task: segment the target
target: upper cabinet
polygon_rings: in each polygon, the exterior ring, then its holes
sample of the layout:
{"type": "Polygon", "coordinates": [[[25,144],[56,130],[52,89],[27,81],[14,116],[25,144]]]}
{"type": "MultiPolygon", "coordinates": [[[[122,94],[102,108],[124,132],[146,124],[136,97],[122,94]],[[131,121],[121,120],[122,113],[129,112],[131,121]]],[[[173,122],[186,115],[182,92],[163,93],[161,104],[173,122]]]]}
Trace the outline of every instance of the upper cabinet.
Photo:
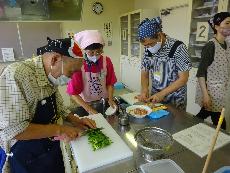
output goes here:
{"type": "Polygon", "coordinates": [[[52,21],[75,20],[80,20],[82,11],[82,6],[83,0],[0,0],[0,21],[41,21],[45,20],[52,21]]]}
{"type": "Polygon", "coordinates": [[[209,39],[213,38],[214,34],[213,30],[212,30],[207,21],[218,12],[225,11],[229,11],[229,4],[228,0],[221,0],[217,1],[209,0],[193,0],[191,26],[189,44],[189,51],[192,63],[194,68],[198,67],[199,63],[201,59],[201,53],[203,46],[207,43],[209,39]]]}
{"type": "Polygon", "coordinates": [[[120,40],[121,46],[120,53],[122,57],[135,58],[139,58],[142,56],[143,52],[143,45],[142,47],[138,39],[138,26],[143,19],[148,18],[153,18],[154,16],[154,11],[152,10],[144,9],[140,9],[125,14],[121,16],[120,17],[120,40]]]}

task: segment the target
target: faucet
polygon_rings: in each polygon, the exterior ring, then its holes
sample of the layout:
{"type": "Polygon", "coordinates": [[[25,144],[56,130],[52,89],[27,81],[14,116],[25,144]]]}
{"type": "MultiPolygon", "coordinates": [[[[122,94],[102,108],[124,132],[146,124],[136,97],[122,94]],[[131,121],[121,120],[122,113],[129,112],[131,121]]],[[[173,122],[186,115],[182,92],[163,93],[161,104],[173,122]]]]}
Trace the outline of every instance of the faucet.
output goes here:
{"type": "Polygon", "coordinates": [[[119,105],[120,105],[120,101],[115,95],[113,98],[117,103],[119,105]]]}
{"type": "Polygon", "coordinates": [[[117,105],[117,109],[119,109],[116,111],[120,112],[120,104],[121,104],[119,99],[115,96],[113,98],[117,105]]]}
{"type": "Polygon", "coordinates": [[[105,106],[106,102],[104,98],[102,97],[100,100],[100,101],[102,104],[102,114],[105,118],[105,106]]]}

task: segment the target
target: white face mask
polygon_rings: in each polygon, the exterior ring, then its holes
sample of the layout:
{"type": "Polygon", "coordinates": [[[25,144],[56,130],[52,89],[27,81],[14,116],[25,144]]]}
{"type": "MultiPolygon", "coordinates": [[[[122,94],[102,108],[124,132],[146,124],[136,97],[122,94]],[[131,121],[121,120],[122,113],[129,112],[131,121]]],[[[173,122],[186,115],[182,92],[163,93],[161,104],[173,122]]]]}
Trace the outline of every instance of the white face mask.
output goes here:
{"type": "Polygon", "coordinates": [[[153,54],[157,53],[161,47],[162,45],[162,43],[161,42],[157,42],[153,47],[148,47],[147,49],[153,54]]]}
{"type": "Polygon", "coordinates": [[[87,56],[89,60],[90,61],[94,62],[94,63],[98,60],[100,56],[95,56],[97,55],[91,56],[87,55],[87,56]]]}
{"type": "MultiPolygon", "coordinates": [[[[61,85],[66,85],[71,79],[63,74],[63,59],[62,62],[62,75],[57,78],[53,77],[50,71],[50,74],[49,72],[48,78],[52,84],[56,86],[60,85],[63,86],[61,85]]],[[[51,68],[52,70],[52,65],[51,68]]]]}

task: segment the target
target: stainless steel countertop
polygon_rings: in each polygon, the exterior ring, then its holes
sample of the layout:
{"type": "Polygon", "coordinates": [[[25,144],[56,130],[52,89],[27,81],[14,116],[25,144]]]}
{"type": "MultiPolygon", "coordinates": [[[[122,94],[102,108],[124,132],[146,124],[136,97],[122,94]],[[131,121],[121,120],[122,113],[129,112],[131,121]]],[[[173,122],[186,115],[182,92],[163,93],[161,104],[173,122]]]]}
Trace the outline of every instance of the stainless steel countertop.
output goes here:
{"type": "MultiPolygon", "coordinates": [[[[130,126],[123,126],[119,125],[117,116],[111,116],[106,119],[126,143],[134,153],[134,157],[127,159],[104,166],[89,172],[90,173],[137,173],[141,171],[137,168],[142,164],[146,162],[138,148],[134,147],[127,137],[127,134],[134,135],[136,131],[142,128],[151,126],[155,126],[164,129],[173,134],[184,129],[192,126],[201,122],[202,121],[194,117],[183,111],[180,111],[168,105],[168,110],[170,111],[170,115],[157,120],[151,120],[147,118],[142,119],[130,118],[130,126]]],[[[160,158],[167,158],[171,159],[177,163],[186,173],[201,173],[206,159],[207,157],[201,158],[197,155],[184,147],[180,144],[175,141],[170,151],[165,155],[160,158]]],[[[229,144],[217,150],[213,153],[212,157],[207,173],[212,173],[221,167],[224,166],[230,165],[230,144],[229,144]]],[[[117,154],[115,152],[110,154],[117,154]]]]}

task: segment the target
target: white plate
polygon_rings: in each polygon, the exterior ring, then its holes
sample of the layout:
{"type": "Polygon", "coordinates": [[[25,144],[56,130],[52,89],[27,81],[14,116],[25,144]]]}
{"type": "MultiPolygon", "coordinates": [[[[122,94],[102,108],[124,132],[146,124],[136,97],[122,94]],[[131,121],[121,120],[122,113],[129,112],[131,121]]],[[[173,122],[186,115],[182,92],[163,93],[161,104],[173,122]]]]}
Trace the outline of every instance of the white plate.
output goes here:
{"type": "Polygon", "coordinates": [[[152,109],[149,107],[145,105],[133,105],[128,107],[127,106],[126,111],[127,113],[137,118],[143,118],[148,115],[152,112],[152,109]],[[133,110],[135,109],[138,108],[143,109],[147,111],[147,113],[143,115],[134,114],[133,110]]]}

